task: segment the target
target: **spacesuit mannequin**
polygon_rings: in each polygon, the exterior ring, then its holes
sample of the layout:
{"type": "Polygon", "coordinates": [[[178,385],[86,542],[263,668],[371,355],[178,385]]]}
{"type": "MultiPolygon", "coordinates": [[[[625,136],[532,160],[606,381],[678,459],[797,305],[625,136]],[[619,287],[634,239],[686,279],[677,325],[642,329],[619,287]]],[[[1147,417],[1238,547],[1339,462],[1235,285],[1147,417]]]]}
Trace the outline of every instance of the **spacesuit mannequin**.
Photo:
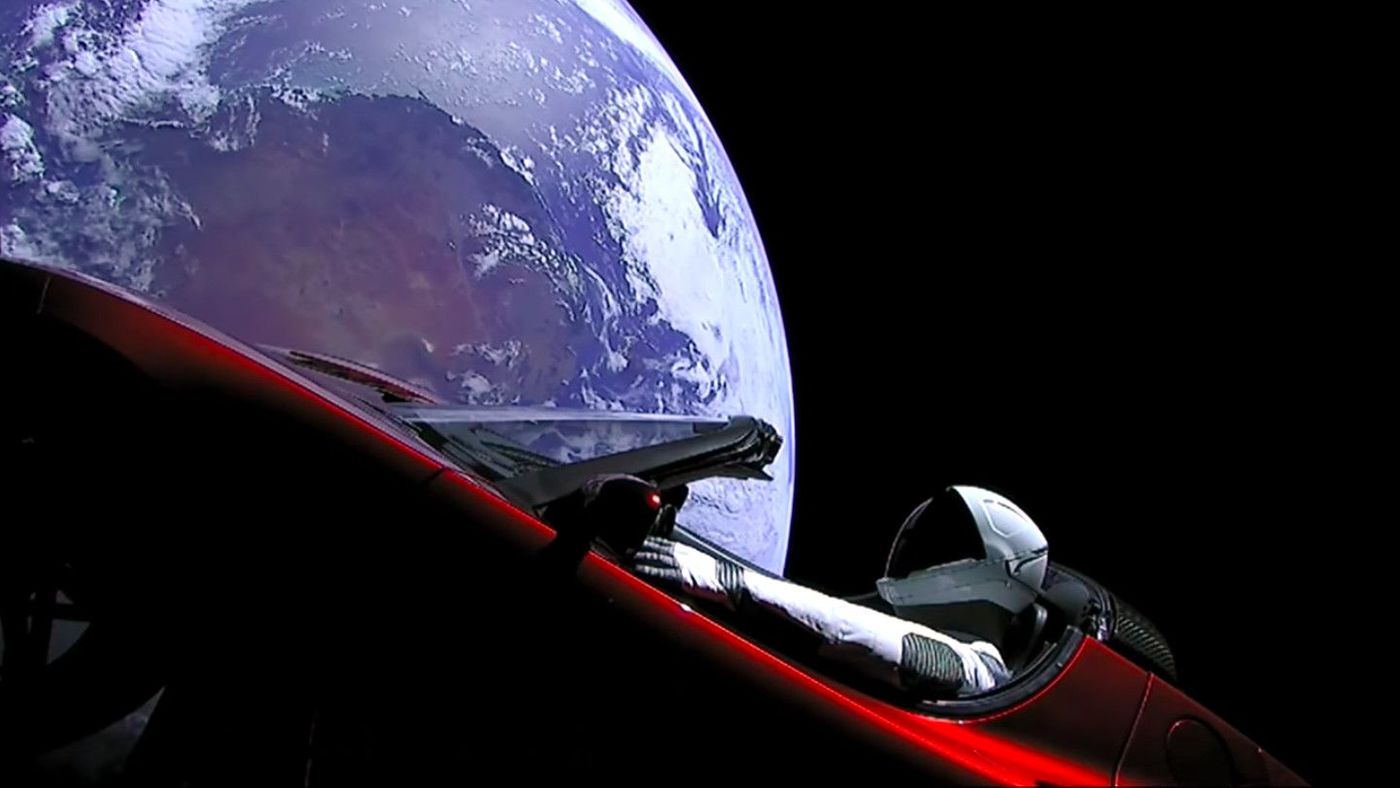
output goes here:
{"type": "Polygon", "coordinates": [[[953,487],[916,508],[898,533],[874,600],[879,608],[833,597],[673,541],[653,537],[646,540],[633,559],[637,573],[676,585],[689,595],[717,603],[735,612],[772,616],[799,626],[820,639],[819,655],[846,663],[867,675],[901,690],[938,697],[984,693],[1011,677],[994,639],[1002,628],[973,623],[957,612],[976,604],[983,622],[989,609],[1006,621],[1035,600],[1048,562],[1045,536],[1020,509],[1000,495],[973,487],[953,487]],[[945,557],[960,541],[971,555],[909,571],[909,563],[945,557]],[[943,515],[960,506],[962,528],[943,515]],[[928,622],[957,623],[957,636],[928,622]]]}

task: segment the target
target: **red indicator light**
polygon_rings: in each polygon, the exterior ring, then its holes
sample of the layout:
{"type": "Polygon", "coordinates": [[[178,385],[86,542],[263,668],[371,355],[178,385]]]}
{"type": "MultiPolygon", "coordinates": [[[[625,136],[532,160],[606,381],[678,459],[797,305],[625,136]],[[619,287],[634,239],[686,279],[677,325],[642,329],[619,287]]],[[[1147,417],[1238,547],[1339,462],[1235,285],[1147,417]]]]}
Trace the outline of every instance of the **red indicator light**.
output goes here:
{"type": "Polygon", "coordinates": [[[647,497],[647,502],[651,509],[659,509],[661,505],[662,501],[660,494],[657,492],[650,492],[647,497]]]}

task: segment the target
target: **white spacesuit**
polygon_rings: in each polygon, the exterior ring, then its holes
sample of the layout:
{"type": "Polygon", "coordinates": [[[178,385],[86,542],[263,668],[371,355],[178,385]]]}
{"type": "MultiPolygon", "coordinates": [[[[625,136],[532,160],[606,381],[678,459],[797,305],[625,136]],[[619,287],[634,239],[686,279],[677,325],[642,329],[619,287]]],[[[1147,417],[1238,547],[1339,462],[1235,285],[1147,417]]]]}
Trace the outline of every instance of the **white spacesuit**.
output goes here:
{"type": "Polygon", "coordinates": [[[846,663],[867,675],[899,689],[930,696],[970,695],[989,691],[1011,676],[995,641],[1008,621],[1036,600],[1048,561],[1046,539],[1030,518],[1004,497],[975,487],[953,487],[916,508],[899,531],[876,593],[861,604],[840,599],[667,539],[648,538],[634,557],[634,569],[642,575],[678,586],[685,594],[718,603],[735,612],[768,614],[801,627],[820,639],[819,655],[846,663]],[[972,555],[932,564],[926,562],[962,548],[972,555]],[[968,605],[977,605],[979,616],[958,616],[968,605]],[[961,507],[962,517],[947,518],[950,506],[961,507]],[[869,601],[893,613],[880,612],[869,601]],[[948,626],[929,626],[931,620],[948,626]]]}

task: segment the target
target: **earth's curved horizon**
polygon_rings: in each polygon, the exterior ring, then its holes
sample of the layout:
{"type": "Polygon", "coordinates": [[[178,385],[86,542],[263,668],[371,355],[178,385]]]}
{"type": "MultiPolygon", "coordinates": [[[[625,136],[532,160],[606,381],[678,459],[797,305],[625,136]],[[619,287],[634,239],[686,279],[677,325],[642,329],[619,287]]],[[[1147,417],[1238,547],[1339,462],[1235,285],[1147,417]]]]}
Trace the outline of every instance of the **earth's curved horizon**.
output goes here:
{"type": "Polygon", "coordinates": [[[327,0],[149,0],[124,6],[0,0],[0,253],[81,271],[158,299],[244,341],[307,349],[360,360],[464,403],[580,407],[705,416],[755,415],[774,424],[786,440],[768,484],[725,480],[698,483],[681,521],[718,544],[776,573],[784,569],[790,524],[795,438],[787,340],[765,251],[733,168],[690,88],[637,15],[621,0],[482,0],[344,4],[327,0]]]}

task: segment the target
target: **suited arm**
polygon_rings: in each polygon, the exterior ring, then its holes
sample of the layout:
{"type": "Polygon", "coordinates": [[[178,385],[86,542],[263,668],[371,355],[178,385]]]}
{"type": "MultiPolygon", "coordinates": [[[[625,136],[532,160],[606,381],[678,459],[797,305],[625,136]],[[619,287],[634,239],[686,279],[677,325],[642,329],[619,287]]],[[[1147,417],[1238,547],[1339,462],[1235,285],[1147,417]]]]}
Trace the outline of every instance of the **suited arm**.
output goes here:
{"type": "Polygon", "coordinates": [[[636,573],[676,586],[691,596],[716,602],[741,613],[760,611],[783,618],[820,637],[822,655],[851,665],[865,674],[901,689],[940,695],[986,692],[1009,676],[998,650],[987,642],[964,643],[936,630],[834,597],[791,582],[752,571],[689,546],[664,539],[649,538],[635,557],[636,573]]]}

